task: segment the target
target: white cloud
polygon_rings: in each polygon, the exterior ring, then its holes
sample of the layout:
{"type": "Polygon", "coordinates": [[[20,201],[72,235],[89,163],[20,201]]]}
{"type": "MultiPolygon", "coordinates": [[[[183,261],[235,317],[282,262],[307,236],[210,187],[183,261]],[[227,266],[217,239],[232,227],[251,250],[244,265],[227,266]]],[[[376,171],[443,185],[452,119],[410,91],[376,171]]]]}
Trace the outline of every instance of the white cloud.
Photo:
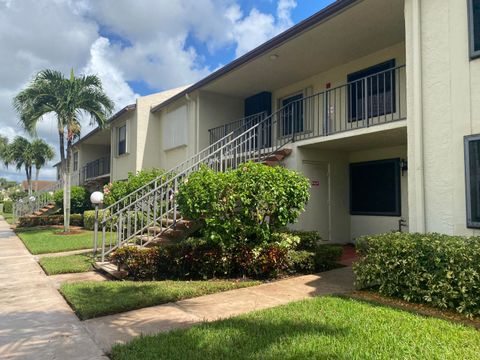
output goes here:
{"type": "Polygon", "coordinates": [[[115,103],[117,112],[124,106],[132,102],[138,95],[129,86],[126,82],[123,72],[116,66],[114,55],[110,50],[110,42],[107,38],[99,37],[92,45],[90,49],[90,58],[88,62],[81,72],[85,74],[97,74],[102,80],[105,92],[108,94],[115,103]]]}
{"type": "MultiPolygon", "coordinates": [[[[291,12],[296,5],[295,0],[277,0],[275,14],[263,13],[254,7],[246,14],[240,6],[240,0],[143,0],[139,1],[123,0],[0,0],[0,133],[12,137],[23,134],[11,105],[12,97],[29,82],[35,73],[44,68],[53,68],[68,74],[72,67],[76,73],[96,73],[101,77],[106,91],[115,101],[118,109],[134,101],[136,95],[129,85],[128,81],[142,81],[159,90],[175,87],[196,81],[215,69],[219,64],[205,65],[201,54],[187,43],[192,37],[206,45],[209,52],[213,53],[222,47],[230,47],[238,57],[292,25],[291,12]]],[[[39,123],[38,134],[54,146],[57,152],[58,143],[55,118],[49,117],[39,123]]],[[[11,167],[8,171],[0,169],[0,176],[13,176],[11,167]]],[[[54,177],[54,169],[43,172],[50,177],[54,177]]],[[[86,120],[83,134],[91,129],[86,120]]],[[[16,176],[17,181],[23,178],[22,173],[16,176]]]]}

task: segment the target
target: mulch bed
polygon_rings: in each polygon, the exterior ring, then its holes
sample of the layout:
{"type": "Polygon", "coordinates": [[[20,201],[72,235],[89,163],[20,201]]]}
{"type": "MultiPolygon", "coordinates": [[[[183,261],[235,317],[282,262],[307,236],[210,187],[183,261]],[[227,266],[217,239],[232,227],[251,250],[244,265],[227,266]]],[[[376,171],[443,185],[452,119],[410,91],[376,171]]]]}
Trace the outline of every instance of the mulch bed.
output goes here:
{"type": "Polygon", "coordinates": [[[480,318],[477,317],[473,318],[469,318],[454,311],[436,308],[423,304],[418,304],[410,303],[401,299],[385,297],[378,294],[378,293],[367,291],[355,291],[347,296],[351,298],[368,302],[374,304],[379,304],[388,306],[425,316],[438,318],[454,322],[460,323],[464,325],[472,326],[480,330],[480,318]]]}

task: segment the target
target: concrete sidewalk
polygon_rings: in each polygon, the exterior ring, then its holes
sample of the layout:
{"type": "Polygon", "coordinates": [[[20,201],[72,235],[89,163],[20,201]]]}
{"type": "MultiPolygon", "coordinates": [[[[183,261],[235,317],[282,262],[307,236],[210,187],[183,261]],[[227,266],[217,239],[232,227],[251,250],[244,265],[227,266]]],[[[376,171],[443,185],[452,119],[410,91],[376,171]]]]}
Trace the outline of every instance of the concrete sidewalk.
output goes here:
{"type": "Polygon", "coordinates": [[[273,282],[253,287],[235,290],[184,300],[177,302],[132,311],[124,313],[87,320],[84,323],[91,335],[105,352],[109,352],[112,346],[117,343],[126,343],[141,334],[152,334],[179,328],[184,328],[203,321],[212,321],[262,309],[268,308],[311,297],[316,296],[349,292],[353,290],[353,274],[350,266],[314,275],[307,275],[273,282]]]}
{"type": "Polygon", "coordinates": [[[88,334],[83,324],[78,319],[37,263],[34,258],[27,250],[21,241],[11,230],[8,224],[0,217],[0,359],[24,359],[47,360],[56,359],[85,360],[108,359],[88,334]]]}

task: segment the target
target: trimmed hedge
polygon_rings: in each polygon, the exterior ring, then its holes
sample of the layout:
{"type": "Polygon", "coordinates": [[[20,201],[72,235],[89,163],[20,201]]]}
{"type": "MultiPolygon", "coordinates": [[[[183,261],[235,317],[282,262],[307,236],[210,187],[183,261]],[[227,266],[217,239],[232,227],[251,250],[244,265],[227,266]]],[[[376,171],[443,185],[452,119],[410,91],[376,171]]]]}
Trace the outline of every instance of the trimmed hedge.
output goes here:
{"type": "Polygon", "coordinates": [[[339,259],[342,250],[341,246],[331,245],[318,245],[313,251],[295,250],[299,245],[299,237],[282,233],[274,236],[275,242],[261,246],[250,246],[243,244],[238,244],[230,249],[216,242],[203,239],[191,238],[178,244],[145,249],[134,247],[123,247],[114,252],[112,256],[113,261],[128,272],[130,277],[136,280],[184,279],[200,279],[223,278],[246,276],[253,278],[274,278],[285,274],[306,273],[311,273],[335,267],[335,262],[339,259]]]}
{"type": "Polygon", "coordinates": [[[318,231],[306,231],[292,230],[288,230],[284,232],[294,236],[298,236],[300,238],[300,242],[298,246],[297,245],[297,250],[314,251],[319,245],[321,240],[322,240],[320,235],[318,231]]]}
{"type": "MultiPolygon", "coordinates": [[[[91,209],[92,206],[89,199],[89,193],[84,187],[80,186],[71,186],[71,212],[75,214],[81,214],[85,211],[91,209]]],[[[57,207],[63,209],[63,190],[57,190],[54,194],[54,200],[57,207]]]]}
{"type": "MultiPolygon", "coordinates": [[[[28,216],[19,218],[18,227],[32,227],[54,225],[63,225],[63,215],[45,215],[43,216],[36,216],[30,217],[28,216]]],[[[83,226],[83,218],[81,214],[70,214],[70,226],[83,226]]]]}
{"type": "MultiPolygon", "coordinates": [[[[94,230],[95,216],[95,210],[88,210],[83,213],[83,225],[86,230],[94,230]]],[[[99,225],[103,218],[103,214],[104,210],[99,210],[99,225]]],[[[106,214],[108,217],[109,212],[108,210],[106,214]]]]}
{"type": "Polygon", "coordinates": [[[369,288],[377,290],[382,295],[401,298],[414,303],[425,303],[436,307],[452,309],[468,316],[480,316],[480,238],[442,235],[434,233],[427,234],[390,233],[381,235],[363,237],[357,240],[357,250],[361,256],[360,260],[354,264],[357,286],[361,288],[369,288]]]}
{"type": "Polygon", "coordinates": [[[3,212],[11,214],[13,211],[13,202],[11,201],[4,201],[3,204],[3,212]]]}

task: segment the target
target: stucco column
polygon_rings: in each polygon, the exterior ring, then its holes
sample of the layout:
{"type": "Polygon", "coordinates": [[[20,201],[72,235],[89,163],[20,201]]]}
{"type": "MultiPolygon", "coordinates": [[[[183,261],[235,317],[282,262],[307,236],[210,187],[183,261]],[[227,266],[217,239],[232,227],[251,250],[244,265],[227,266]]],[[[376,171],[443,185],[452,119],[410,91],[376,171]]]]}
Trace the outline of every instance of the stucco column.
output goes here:
{"type": "Polygon", "coordinates": [[[422,72],[422,49],[421,0],[405,0],[405,13],[407,80],[407,114],[408,148],[408,160],[409,164],[408,179],[409,223],[409,228],[411,232],[426,232],[425,205],[424,168],[423,113],[422,72]]]}

